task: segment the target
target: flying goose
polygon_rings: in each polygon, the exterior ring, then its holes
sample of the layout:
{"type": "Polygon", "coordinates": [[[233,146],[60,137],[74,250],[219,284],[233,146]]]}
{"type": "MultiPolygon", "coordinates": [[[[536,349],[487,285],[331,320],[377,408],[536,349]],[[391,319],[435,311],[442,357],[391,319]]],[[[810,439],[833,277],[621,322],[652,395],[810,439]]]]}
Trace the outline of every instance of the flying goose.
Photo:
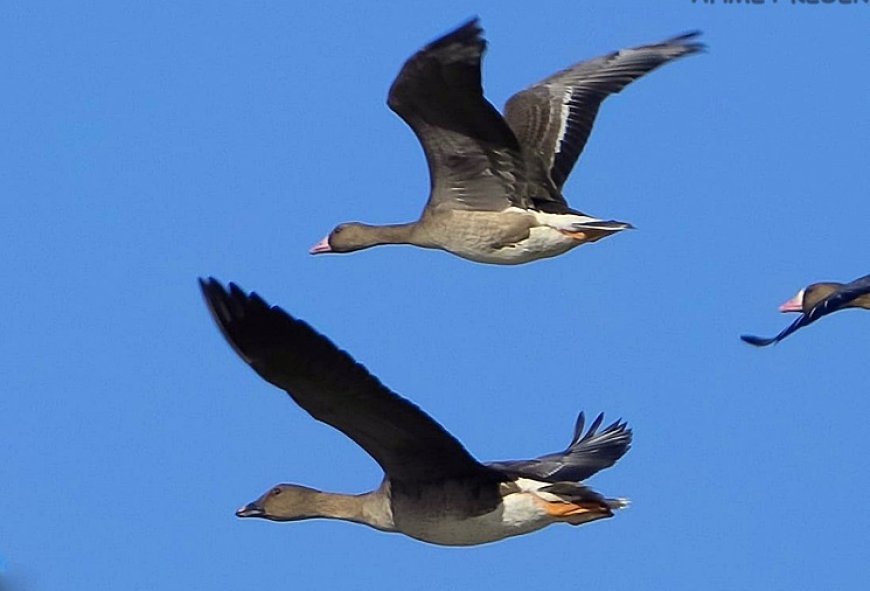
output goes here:
{"type": "Polygon", "coordinates": [[[349,252],[384,244],[406,244],[441,249],[473,261],[497,264],[519,264],[564,253],[575,247],[632,227],[629,223],[601,220],[570,208],[561,191],[588,138],[600,104],[608,95],[619,92],[628,84],[669,61],[701,51],[704,46],[694,41],[699,32],[681,35],[660,43],[625,49],[576,64],[514,95],[506,104],[504,117],[484,98],[481,83],[481,59],[486,44],[477,18],[424,47],[405,63],[389,92],[388,105],[413,129],[423,147],[430,172],[430,197],[418,222],[379,226],[356,223],[342,223],[311,249],[311,253],[349,252]]]}
{"type": "Polygon", "coordinates": [[[255,293],[247,294],[231,282],[226,289],[213,277],[199,283],[213,318],[232,347],[263,379],[288,392],[292,399],[316,419],[338,429],[370,454],[386,473],[380,487],[361,495],[332,494],[293,484],[279,484],[237,511],[236,516],[288,521],[315,518],[331,518],[361,523],[383,531],[400,533],[433,544],[459,546],[480,544],[531,532],[558,521],[577,525],[612,516],[614,511],[628,504],[624,499],[609,499],[578,483],[613,464],[629,450],[632,434],[625,422],[618,421],[599,431],[604,415],[599,415],[584,434],[584,413],[579,414],[571,441],[566,450],[534,459],[478,463],[453,436],[418,407],[389,390],[354,359],[308,325],[277,307],[271,307],[255,293]]]}
{"type": "Polygon", "coordinates": [[[749,335],[742,335],[741,339],[745,342],[755,346],[761,347],[776,343],[780,341],[800,328],[804,327],[829,314],[845,308],[857,308],[870,309],[870,274],[846,284],[833,282],[814,283],[802,289],[791,299],[780,306],[779,310],[784,313],[793,312],[802,313],[794,322],[773,338],[765,338],[749,335]]]}

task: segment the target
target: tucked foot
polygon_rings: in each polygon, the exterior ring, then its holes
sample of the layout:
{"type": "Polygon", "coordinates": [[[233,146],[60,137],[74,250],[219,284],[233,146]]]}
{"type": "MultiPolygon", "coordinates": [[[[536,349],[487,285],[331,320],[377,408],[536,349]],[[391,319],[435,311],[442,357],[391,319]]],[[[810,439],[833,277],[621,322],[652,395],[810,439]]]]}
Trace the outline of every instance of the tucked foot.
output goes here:
{"type": "Polygon", "coordinates": [[[622,500],[615,501],[611,500],[599,501],[580,501],[576,502],[546,501],[541,500],[542,505],[547,514],[556,519],[574,525],[578,525],[613,516],[613,510],[623,507],[626,503],[622,500]]]}
{"type": "Polygon", "coordinates": [[[560,233],[580,243],[592,243],[615,233],[620,230],[602,229],[587,229],[589,228],[581,230],[559,230],[560,233]]]}
{"type": "Polygon", "coordinates": [[[562,234],[580,242],[583,242],[587,240],[587,233],[582,231],[577,231],[559,230],[562,234]]]}

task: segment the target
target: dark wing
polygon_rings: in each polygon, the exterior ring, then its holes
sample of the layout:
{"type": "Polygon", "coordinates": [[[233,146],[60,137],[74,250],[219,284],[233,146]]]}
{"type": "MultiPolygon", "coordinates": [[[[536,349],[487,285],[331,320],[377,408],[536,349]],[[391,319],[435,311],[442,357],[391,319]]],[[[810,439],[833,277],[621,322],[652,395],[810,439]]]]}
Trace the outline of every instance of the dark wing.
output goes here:
{"type": "Polygon", "coordinates": [[[836,293],[831,295],[828,299],[836,299],[842,306],[861,296],[870,294],[870,275],[867,275],[844,285],[836,293]]]}
{"type": "Polygon", "coordinates": [[[870,294],[870,274],[851,282],[843,285],[837,290],[819,302],[806,313],[807,320],[806,324],[813,322],[824,316],[839,310],[846,306],[859,297],[870,294]]]}
{"type": "Polygon", "coordinates": [[[579,63],[538,83],[510,98],[505,107],[505,118],[524,148],[535,152],[544,162],[556,187],[561,189],[583,149],[588,138],[601,103],[609,95],[619,92],[630,83],[666,63],[680,57],[701,51],[705,45],[692,41],[701,33],[691,32],[660,43],[622,50],[579,63]]]}
{"type": "Polygon", "coordinates": [[[431,192],[427,207],[499,211],[513,204],[524,206],[529,204],[516,202],[514,183],[524,175],[519,145],[513,133],[497,110],[484,98],[481,83],[481,59],[485,46],[478,20],[474,19],[428,45],[407,60],[389,91],[388,105],[413,129],[424,149],[430,172],[431,192]]]}
{"type": "Polygon", "coordinates": [[[749,335],[741,335],[740,339],[749,344],[760,347],[776,343],[780,341],[800,328],[804,327],[829,314],[839,310],[857,298],[870,293],[870,274],[843,286],[833,293],[819,302],[807,312],[800,315],[795,321],[774,337],[765,338],[749,335]]]}
{"type": "Polygon", "coordinates": [[[350,356],[304,322],[294,318],[277,306],[271,307],[255,293],[248,295],[232,282],[226,290],[216,279],[200,280],[200,285],[208,306],[221,331],[235,351],[265,380],[287,391],[296,402],[316,419],[337,429],[352,439],[374,458],[392,480],[417,481],[474,475],[490,472],[475,460],[454,437],[416,406],[392,392],[350,356]]]}
{"type": "Polygon", "coordinates": [[[744,342],[757,347],[762,347],[777,343],[800,328],[809,324],[812,322],[807,314],[801,314],[798,318],[778,334],[774,337],[767,338],[750,335],[741,335],[740,337],[744,342]]]}
{"type": "Polygon", "coordinates": [[[632,433],[625,422],[616,421],[600,432],[597,432],[603,421],[603,413],[598,415],[584,436],[585,413],[580,412],[576,423],[573,437],[568,447],[563,451],[528,460],[518,460],[486,463],[487,466],[503,471],[550,482],[567,481],[578,482],[588,478],[597,472],[616,463],[630,448],[632,433]]]}

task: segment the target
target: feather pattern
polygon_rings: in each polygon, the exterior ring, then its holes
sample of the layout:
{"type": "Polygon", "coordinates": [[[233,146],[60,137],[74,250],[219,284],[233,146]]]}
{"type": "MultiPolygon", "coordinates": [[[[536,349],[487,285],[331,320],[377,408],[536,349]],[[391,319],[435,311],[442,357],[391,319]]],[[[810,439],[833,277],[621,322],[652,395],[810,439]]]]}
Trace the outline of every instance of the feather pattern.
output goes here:
{"type": "Polygon", "coordinates": [[[585,480],[604,468],[610,467],[626,453],[631,445],[632,433],[625,422],[617,421],[599,432],[604,417],[603,413],[599,414],[584,434],[585,417],[582,411],[578,416],[571,442],[565,450],[529,460],[521,460],[490,462],[487,466],[506,472],[550,482],[568,481],[575,482],[585,480]]]}
{"type": "Polygon", "coordinates": [[[263,378],[287,392],[295,402],[315,418],[339,430],[367,451],[392,479],[415,482],[441,478],[462,478],[477,476],[485,480],[493,472],[477,462],[453,436],[415,405],[391,391],[352,358],[304,322],[293,317],[279,307],[269,305],[255,293],[247,294],[231,282],[227,290],[214,278],[199,282],[213,317],[227,340],[240,356],[263,378]]]}
{"type": "Polygon", "coordinates": [[[579,157],[587,141],[600,105],[611,94],[618,93],[627,85],[662,65],[680,57],[701,51],[705,46],[695,41],[700,32],[691,32],[672,38],[660,43],[625,49],[579,63],[547,78],[510,98],[505,107],[505,118],[525,149],[534,153],[542,159],[555,186],[561,189],[579,157]]]}
{"type": "Polygon", "coordinates": [[[431,190],[427,208],[467,209],[482,211],[500,211],[512,205],[527,208],[532,204],[518,183],[527,176],[519,144],[513,132],[496,108],[484,98],[481,82],[481,59],[486,46],[478,20],[474,19],[424,47],[407,60],[389,91],[388,106],[412,128],[423,148],[429,168],[431,190]]]}

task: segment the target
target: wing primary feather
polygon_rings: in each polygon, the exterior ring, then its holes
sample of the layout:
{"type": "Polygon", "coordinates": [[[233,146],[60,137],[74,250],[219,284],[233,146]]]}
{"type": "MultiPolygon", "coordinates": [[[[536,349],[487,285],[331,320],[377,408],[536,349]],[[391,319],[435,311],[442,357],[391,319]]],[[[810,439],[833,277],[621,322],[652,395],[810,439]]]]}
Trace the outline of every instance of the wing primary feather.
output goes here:
{"type": "Polygon", "coordinates": [[[691,31],[657,43],[619,50],[578,63],[547,78],[512,96],[505,106],[505,118],[524,148],[536,154],[546,167],[555,186],[561,189],[583,150],[593,127],[600,105],[609,95],[619,93],[629,84],[661,66],[674,60],[704,50],[706,45],[692,40],[700,35],[700,31],[691,31]]]}
{"type": "Polygon", "coordinates": [[[287,392],[294,401],[314,418],[340,431],[358,444],[376,460],[392,480],[409,482],[468,476],[495,481],[499,476],[476,461],[455,438],[417,406],[389,390],[364,367],[305,322],[295,318],[277,306],[271,306],[256,293],[247,294],[237,285],[231,282],[226,289],[214,277],[198,282],[212,315],[228,343],[262,378],[287,392]]]}
{"type": "Polygon", "coordinates": [[[750,335],[741,335],[740,339],[749,344],[758,347],[764,347],[772,344],[776,344],[800,328],[813,322],[816,319],[810,320],[808,315],[802,314],[797,319],[775,336],[770,338],[766,338],[750,335]]]}
{"type": "Polygon", "coordinates": [[[582,438],[584,430],[585,422],[585,415],[583,411],[580,411],[576,420],[573,435],[568,447],[575,444],[582,438]]]}
{"type": "Polygon", "coordinates": [[[629,450],[632,437],[631,429],[620,418],[602,431],[598,431],[603,421],[603,413],[598,415],[590,428],[583,434],[583,425],[584,417],[582,412],[575,423],[575,433],[571,443],[565,450],[529,460],[519,460],[494,462],[487,465],[507,472],[551,482],[566,481],[576,482],[584,480],[600,470],[611,466],[629,450]]]}

